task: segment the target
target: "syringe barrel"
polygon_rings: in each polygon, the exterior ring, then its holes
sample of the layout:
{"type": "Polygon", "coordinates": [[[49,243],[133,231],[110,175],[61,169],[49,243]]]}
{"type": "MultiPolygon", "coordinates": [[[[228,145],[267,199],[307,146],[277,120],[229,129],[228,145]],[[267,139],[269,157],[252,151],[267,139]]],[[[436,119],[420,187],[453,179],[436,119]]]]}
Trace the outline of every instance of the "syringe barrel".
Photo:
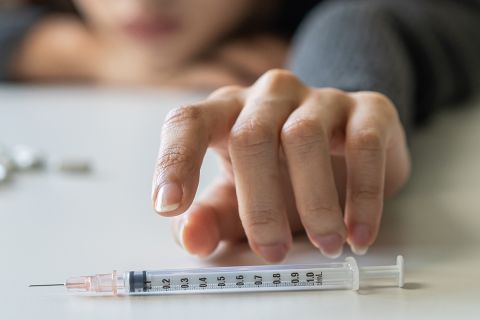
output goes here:
{"type": "Polygon", "coordinates": [[[237,267],[172,270],[128,272],[125,276],[126,287],[129,295],[136,295],[198,293],[231,292],[272,291],[301,290],[350,289],[358,289],[358,270],[355,259],[351,258],[344,262],[313,265],[275,265],[244,267],[237,267]]]}

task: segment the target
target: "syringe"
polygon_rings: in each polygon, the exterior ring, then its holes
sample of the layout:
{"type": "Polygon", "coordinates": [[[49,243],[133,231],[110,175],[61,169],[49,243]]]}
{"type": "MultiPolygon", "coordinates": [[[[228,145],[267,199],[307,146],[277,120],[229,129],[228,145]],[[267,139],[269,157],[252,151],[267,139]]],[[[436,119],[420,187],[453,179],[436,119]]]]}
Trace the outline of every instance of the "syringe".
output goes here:
{"type": "Polygon", "coordinates": [[[117,295],[121,296],[134,295],[155,295],[201,293],[245,292],[267,291],[349,289],[358,290],[361,285],[372,279],[393,281],[398,287],[402,287],[404,283],[404,260],[402,256],[397,256],[396,265],[386,266],[380,266],[358,267],[356,260],[351,257],[347,257],[344,262],[339,262],[319,264],[303,264],[250,266],[191,269],[168,269],[156,271],[132,271],[120,272],[114,271],[108,274],[100,274],[88,276],[70,277],[64,284],[32,285],[33,286],[44,286],[61,285],[66,287],[69,291],[89,293],[93,295],[117,295]]]}

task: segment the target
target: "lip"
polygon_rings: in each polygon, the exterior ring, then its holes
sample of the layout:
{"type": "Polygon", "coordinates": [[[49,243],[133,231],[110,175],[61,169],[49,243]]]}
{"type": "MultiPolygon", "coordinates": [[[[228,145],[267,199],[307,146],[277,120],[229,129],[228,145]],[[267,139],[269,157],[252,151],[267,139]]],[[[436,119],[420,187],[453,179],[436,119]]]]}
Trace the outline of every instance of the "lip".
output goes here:
{"type": "Polygon", "coordinates": [[[148,19],[138,18],[131,21],[123,26],[125,33],[132,37],[136,39],[143,40],[149,40],[160,37],[164,37],[170,35],[174,33],[180,29],[180,24],[178,20],[172,18],[158,17],[148,19]]]}

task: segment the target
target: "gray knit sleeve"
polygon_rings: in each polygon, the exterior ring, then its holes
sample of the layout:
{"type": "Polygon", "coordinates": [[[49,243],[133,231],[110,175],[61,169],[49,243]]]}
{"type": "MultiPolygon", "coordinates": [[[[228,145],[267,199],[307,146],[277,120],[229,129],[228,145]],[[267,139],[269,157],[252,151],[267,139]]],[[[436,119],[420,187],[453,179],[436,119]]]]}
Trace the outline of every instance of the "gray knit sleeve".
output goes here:
{"type": "Polygon", "coordinates": [[[322,3],[309,15],[300,28],[294,40],[293,49],[289,66],[301,79],[311,86],[324,87],[334,87],[349,91],[370,90],[384,93],[396,104],[403,122],[407,128],[428,118],[438,106],[456,103],[480,89],[480,8],[474,1],[440,0],[365,0],[361,1],[337,0],[322,3]]]}
{"type": "Polygon", "coordinates": [[[29,30],[42,16],[44,12],[43,10],[35,8],[18,8],[16,9],[6,9],[0,10],[0,81],[10,80],[11,76],[11,62],[14,57],[15,52],[19,45],[20,45],[23,38],[29,30]]]}

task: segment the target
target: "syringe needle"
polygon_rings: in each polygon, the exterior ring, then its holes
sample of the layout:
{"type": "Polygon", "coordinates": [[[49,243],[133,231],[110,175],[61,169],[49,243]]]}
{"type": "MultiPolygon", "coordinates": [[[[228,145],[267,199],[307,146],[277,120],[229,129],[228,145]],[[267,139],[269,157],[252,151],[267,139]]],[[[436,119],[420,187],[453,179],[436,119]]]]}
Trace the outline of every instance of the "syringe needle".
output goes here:
{"type": "Polygon", "coordinates": [[[28,286],[31,287],[43,287],[58,286],[64,286],[64,284],[62,283],[58,283],[56,284],[32,284],[28,286]]]}

